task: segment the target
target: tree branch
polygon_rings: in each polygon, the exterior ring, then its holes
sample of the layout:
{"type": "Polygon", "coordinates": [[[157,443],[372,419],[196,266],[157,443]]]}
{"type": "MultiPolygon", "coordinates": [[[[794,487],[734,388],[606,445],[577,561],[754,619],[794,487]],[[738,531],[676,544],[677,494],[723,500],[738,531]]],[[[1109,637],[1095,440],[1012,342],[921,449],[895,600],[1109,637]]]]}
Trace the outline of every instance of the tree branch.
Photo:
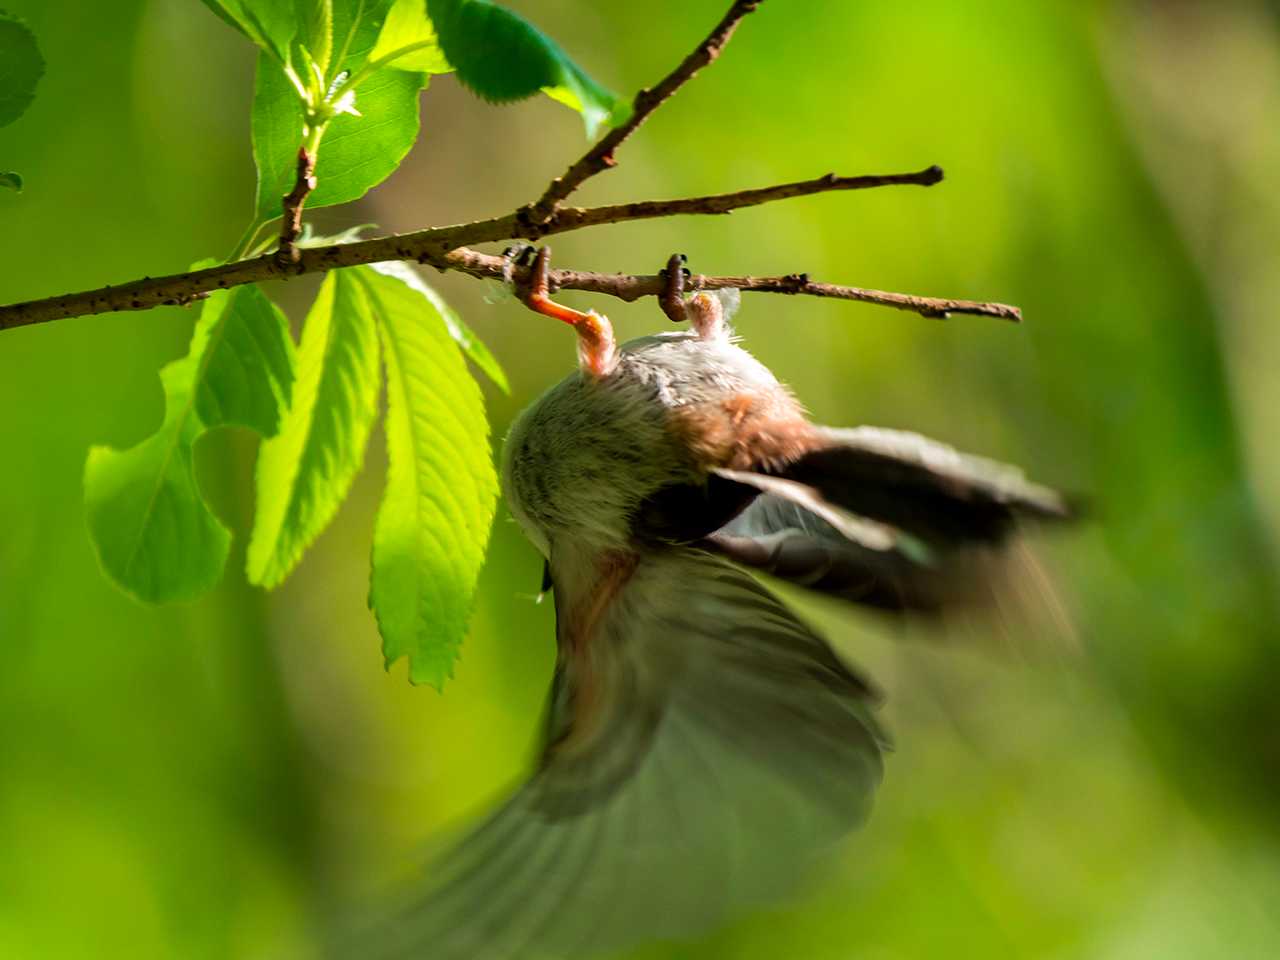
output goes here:
{"type": "Polygon", "coordinates": [[[614,151],[639,128],[656,109],[702,69],[717,58],[742,19],[757,8],[763,0],[737,0],[708,36],[669,74],[653,88],[640,90],[635,97],[631,116],[625,123],[613,129],[585,154],[571,165],[564,174],[552,181],[539,199],[522,210],[520,215],[528,224],[536,226],[546,222],[562,202],[588,179],[615,165],[614,151]]]}
{"type": "MultiPolygon", "coordinates": [[[[811,281],[806,273],[769,277],[692,275],[684,280],[685,292],[733,288],[746,292],[779,293],[858,301],[916,313],[926,317],[945,318],[951,314],[971,314],[1018,322],[1023,318],[1017,307],[1000,303],[929,297],[811,281]]],[[[663,297],[669,281],[665,275],[639,275],[609,274],[553,268],[548,275],[551,291],[569,289],[605,294],[629,302],[647,296],[663,297]]],[[[425,262],[444,270],[452,269],[478,278],[503,280],[508,267],[503,258],[460,247],[425,262]]],[[[514,273],[514,279],[522,280],[527,267],[514,273]]]]}
{"type": "Polygon", "coordinates": [[[941,181],[942,171],[936,166],[915,173],[845,177],[830,174],[815,179],[729,193],[699,197],[646,201],[589,208],[559,207],[547,221],[534,227],[526,223],[518,212],[499,217],[361,241],[306,249],[295,249],[296,261],[286,260],[274,253],[201,270],[155,278],[146,277],[129,283],[0,307],[0,330],[72,317],[188,303],[210,292],[243,284],[389,260],[413,260],[451,270],[443,255],[457,247],[522,238],[533,239],[606,224],[683,215],[714,215],[767,202],[818,193],[905,184],[927,186],[941,181]]]}
{"type": "MultiPolygon", "coordinates": [[[[825,192],[895,185],[932,186],[944,177],[937,165],[913,173],[848,177],[829,174],[815,179],[715,195],[584,208],[560,206],[588,178],[614,165],[614,151],[669,97],[719,55],[741,20],[764,0],[737,0],[709,35],[659,84],[636,94],[631,117],[606,135],[550,185],[538,200],[506,216],[423,230],[408,234],[307,249],[297,248],[302,207],[314,184],[314,150],[300,150],[295,188],[283,198],[283,219],[279,250],[254,258],[189,272],[0,307],[0,330],[77,316],[191,303],[214,291],[243,284],[390,260],[410,260],[479,277],[501,278],[511,270],[502,258],[471,250],[468,245],[521,238],[533,239],[604,224],[682,215],[714,215],[782,199],[825,192]]],[[[1001,304],[928,297],[812,282],[805,273],[775,277],[690,277],[684,286],[690,290],[733,287],[750,292],[798,294],[869,302],[937,318],[959,312],[1019,321],[1018,308],[1001,304]]],[[[587,290],[628,300],[671,292],[662,276],[604,274],[554,269],[549,277],[553,288],[587,290]]]]}
{"type": "Polygon", "coordinates": [[[281,229],[276,257],[282,266],[298,262],[299,252],[296,243],[302,231],[302,215],[305,201],[317,184],[315,173],[316,158],[314,151],[309,151],[305,145],[300,147],[297,155],[295,183],[291,191],[282,197],[282,208],[281,229]]]}

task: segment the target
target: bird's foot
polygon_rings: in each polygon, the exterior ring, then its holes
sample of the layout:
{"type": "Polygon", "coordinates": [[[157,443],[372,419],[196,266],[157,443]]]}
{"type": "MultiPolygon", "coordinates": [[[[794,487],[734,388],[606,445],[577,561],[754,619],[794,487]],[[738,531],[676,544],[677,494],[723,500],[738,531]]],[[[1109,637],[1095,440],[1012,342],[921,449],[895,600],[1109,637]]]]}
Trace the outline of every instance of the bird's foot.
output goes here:
{"type": "Polygon", "coordinates": [[[664,279],[664,288],[658,297],[660,305],[664,312],[673,323],[682,323],[689,319],[687,312],[684,292],[685,280],[691,275],[686,265],[688,257],[683,253],[671,255],[665,268],[659,271],[659,276],[664,279]]]}
{"type": "Polygon", "coordinates": [[[534,255],[527,282],[519,293],[522,300],[531,310],[571,325],[578,336],[578,352],[580,364],[584,372],[596,379],[603,379],[617,367],[618,351],[611,324],[606,317],[591,310],[583,312],[555,302],[550,297],[549,248],[543,245],[534,255]]]}

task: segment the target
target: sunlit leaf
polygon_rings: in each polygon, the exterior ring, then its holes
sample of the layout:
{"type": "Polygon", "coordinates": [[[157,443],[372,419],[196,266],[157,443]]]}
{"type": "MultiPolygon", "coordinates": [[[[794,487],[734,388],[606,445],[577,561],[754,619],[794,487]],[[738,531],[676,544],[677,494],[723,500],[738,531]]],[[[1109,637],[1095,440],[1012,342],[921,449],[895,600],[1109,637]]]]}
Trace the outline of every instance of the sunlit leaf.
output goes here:
{"type": "Polygon", "coordinates": [[[434,289],[427,284],[413,267],[400,261],[391,261],[374,265],[376,271],[385,275],[397,278],[424,297],[428,302],[430,311],[439,316],[450,336],[471,361],[504,393],[509,393],[509,385],[504,371],[487,347],[462,319],[434,289]]]}
{"type": "Polygon", "coordinates": [[[525,98],[541,91],[581,113],[589,136],[594,137],[601,125],[621,123],[628,114],[628,105],[591,79],[553,41],[520,16],[487,0],[427,0],[427,7],[442,49],[463,83],[483,99],[498,103],[525,98]]]}
{"type": "Polygon", "coordinates": [[[333,39],[333,0],[296,0],[297,29],[296,40],[306,52],[321,75],[326,76],[332,55],[333,39]]]}
{"type": "Polygon", "coordinates": [[[348,269],[329,273],[306,319],[298,355],[297,374],[290,406],[277,435],[262,445],[257,466],[257,513],[246,559],[249,581],[273,588],[291,572],[306,548],[331,520],[362,463],[368,436],[376,411],[379,382],[377,329],[362,286],[348,269]]]}
{"type": "Polygon", "coordinates": [[[34,97],[36,87],[44,71],[45,65],[33,33],[22,21],[0,10],[0,127],[10,124],[24,113],[34,97]]]}
{"type": "Polygon", "coordinates": [[[337,0],[334,4],[333,34],[335,51],[333,59],[334,74],[340,71],[354,71],[368,61],[392,6],[394,0],[337,0]]]}
{"type": "Polygon", "coordinates": [[[187,356],[166,366],[160,374],[165,394],[165,417],[157,433],[125,451],[99,446],[91,447],[85,469],[85,496],[90,534],[103,570],[117,585],[143,602],[189,599],[212,587],[222,575],[231,535],[210,510],[198,488],[193,471],[194,444],[207,429],[231,425],[250,427],[266,437],[276,433],[294,378],[293,348],[282,313],[253,285],[212,293],[204,304],[187,356]]]}
{"type": "Polygon", "coordinates": [[[407,655],[410,680],[441,686],[449,676],[466,631],[495,506],[497,486],[488,439],[488,426],[481,395],[444,323],[429,322],[429,306],[422,293],[397,277],[370,267],[357,268],[379,322],[387,380],[386,436],[389,461],[387,485],[376,523],[369,602],[378,620],[387,665],[407,655]]]}
{"type": "Polygon", "coordinates": [[[453,70],[439,46],[434,28],[426,13],[425,0],[396,0],[387,16],[375,47],[369,58],[375,61],[403,50],[409,50],[390,61],[389,66],[399,69],[436,74],[453,70]]]}
{"type": "MultiPolygon", "coordinates": [[[[317,187],[306,201],[310,209],[356,200],[395,170],[416,140],[419,127],[419,94],[427,79],[423,74],[384,68],[362,83],[354,101],[362,116],[339,115],[330,122],[320,149],[316,169],[317,187]]],[[[296,171],[296,157],[303,138],[304,111],[296,92],[275,63],[262,53],[259,60],[252,114],[253,153],[258,172],[256,215],[260,221],[280,215],[281,199],[292,187],[296,171]]]]}
{"type": "Polygon", "coordinates": [[[289,50],[298,27],[298,11],[294,0],[201,0],[205,5],[227,23],[239,31],[280,63],[288,63],[290,59],[289,50]]]}

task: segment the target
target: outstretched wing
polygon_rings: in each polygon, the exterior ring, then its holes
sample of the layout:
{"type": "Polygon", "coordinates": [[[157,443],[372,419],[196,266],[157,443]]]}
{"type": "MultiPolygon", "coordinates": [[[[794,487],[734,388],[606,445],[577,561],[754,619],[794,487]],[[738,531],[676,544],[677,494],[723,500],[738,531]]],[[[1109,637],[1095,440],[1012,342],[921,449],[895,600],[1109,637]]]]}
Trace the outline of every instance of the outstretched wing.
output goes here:
{"type": "Polygon", "coordinates": [[[817,428],[814,448],[789,464],[779,475],[815,489],[827,500],[857,514],[892,525],[938,545],[957,545],[973,542],[999,542],[1011,533],[1018,519],[1067,520],[1072,512],[1062,496],[1054,490],[1029,482],[1018,468],[966,454],[915,433],[870,427],[847,429],[817,428]]]}
{"type": "Polygon", "coordinates": [[[365,957],[536,958],[593,956],[645,940],[683,938],[711,928],[742,907],[785,893],[810,859],[865,818],[881,774],[881,736],[869,709],[874,695],[825,643],[752,578],[720,559],[694,549],[674,548],[640,556],[583,636],[561,634],[561,661],[552,695],[548,740],[536,773],[513,797],[434,868],[431,890],[360,947],[365,957]]]}
{"type": "Polygon", "coordinates": [[[1011,549],[1020,520],[1063,521],[1072,513],[1060,493],[1027,481],[1016,468],[965,454],[916,434],[865,427],[847,430],[816,428],[810,451],[772,472],[716,470],[719,479],[757,490],[758,496],[722,527],[707,535],[703,545],[744,565],[816,591],[873,607],[933,614],[974,606],[999,608],[1019,599],[1035,562],[1021,549],[1011,549]]]}

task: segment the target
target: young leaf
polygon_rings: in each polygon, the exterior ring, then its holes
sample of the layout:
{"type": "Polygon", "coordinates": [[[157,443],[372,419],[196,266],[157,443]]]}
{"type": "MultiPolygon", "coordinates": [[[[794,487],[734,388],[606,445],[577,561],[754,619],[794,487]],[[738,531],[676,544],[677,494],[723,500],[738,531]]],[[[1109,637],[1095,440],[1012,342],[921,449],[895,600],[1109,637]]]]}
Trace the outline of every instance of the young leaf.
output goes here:
{"type": "Polygon", "coordinates": [[[326,77],[332,55],[333,33],[333,0],[296,0],[297,31],[296,40],[306,51],[312,62],[322,75],[326,77]]]}
{"type": "Polygon", "coordinates": [[[627,117],[629,106],[592,80],[555,43],[518,15],[486,0],[427,0],[427,7],[442,49],[463,83],[484,100],[501,103],[524,98],[541,91],[581,113],[590,138],[595,136],[602,123],[620,124],[627,117]]]}
{"type": "Polygon", "coordinates": [[[356,267],[378,320],[387,375],[386,429],[389,464],[386,492],[376,521],[369,600],[379,625],[387,665],[408,655],[410,680],[440,686],[449,677],[467,626],[496,501],[496,479],[488,442],[488,426],[478,385],[468,372],[443,323],[423,322],[433,305],[421,293],[381,267],[356,267]]]}
{"type": "Polygon", "coordinates": [[[395,0],[387,16],[380,34],[369,59],[375,61],[394,56],[387,65],[394,68],[433,74],[446,73],[453,69],[440,49],[434,28],[425,11],[425,0],[395,0]]]}
{"type": "MultiPolygon", "coordinates": [[[[415,142],[419,127],[419,93],[427,81],[423,74],[388,69],[376,71],[358,88],[356,104],[362,116],[340,115],[330,121],[319,153],[316,171],[317,187],[306,200],[309,210],[357,199],[392,173],[415,142]]],[[[280,215],[281,197],[293,187],[298,149],[303,137],[304,113],[296,92],[277,65],[265,54],[260,54],[252,113],[253,153],[258,172],[256,219],[264,221],[280,215]]]]}
{"type": "Polygon", "coordinates": [[[291,403],[278,434],[261,446],[257,469],[257,514],[247,557],[248,580],[271,589],[293,570],[306,548],[329,523],[362,463],[367,439],[376,412],[379,383],[377,329],[362,286],[349,269],[329,272],[307,317],[298,354],[297,373],[291,403]]]}
{"type": "Polygon", "coordinates": [[[503,369],[487,347],[435,290],[426,283],[415,269],[405,262],[389,261],[375,265],[374,269],[381,274],[397,278],[426,298],[432,311],[439,315],[449,335],[468,358],[505,394],[509,394],[509,385],[503,369]]]}
{"type": "Polygon", "coordinates": [[[34,97],[36,87],[44,71],[45,64],[33,33],[22,21],[0,10],[0,127],[10,124],[19,118],[27,109],[34,97]]]}
{"type": "Polygon", "coordinates": [[[276,431],[294,379],[293,349],[283,314],[254,286],[241,286],[232,291],[213,291],[204,305],[187,356],[166,366],[160,374],[166,397],[164,422],[155,434],[126,451],[92,446],[85,467],[85,496],[90,535],[104,571],[118,586],[142,601],[154,603],[191,598],[215,585],[225,564],[230,536],[201,496],[193,472],[194,444],[207,429],[229,425],[247,426],[268,437],[276,431]]]}
{"type": "Polygon", "coordinates": [[[204,4],[224,21],[247,37],[281,64],[290,63],[290,47],[298,27],[297,10],[294,0],[201,0],[204,4]]]}

